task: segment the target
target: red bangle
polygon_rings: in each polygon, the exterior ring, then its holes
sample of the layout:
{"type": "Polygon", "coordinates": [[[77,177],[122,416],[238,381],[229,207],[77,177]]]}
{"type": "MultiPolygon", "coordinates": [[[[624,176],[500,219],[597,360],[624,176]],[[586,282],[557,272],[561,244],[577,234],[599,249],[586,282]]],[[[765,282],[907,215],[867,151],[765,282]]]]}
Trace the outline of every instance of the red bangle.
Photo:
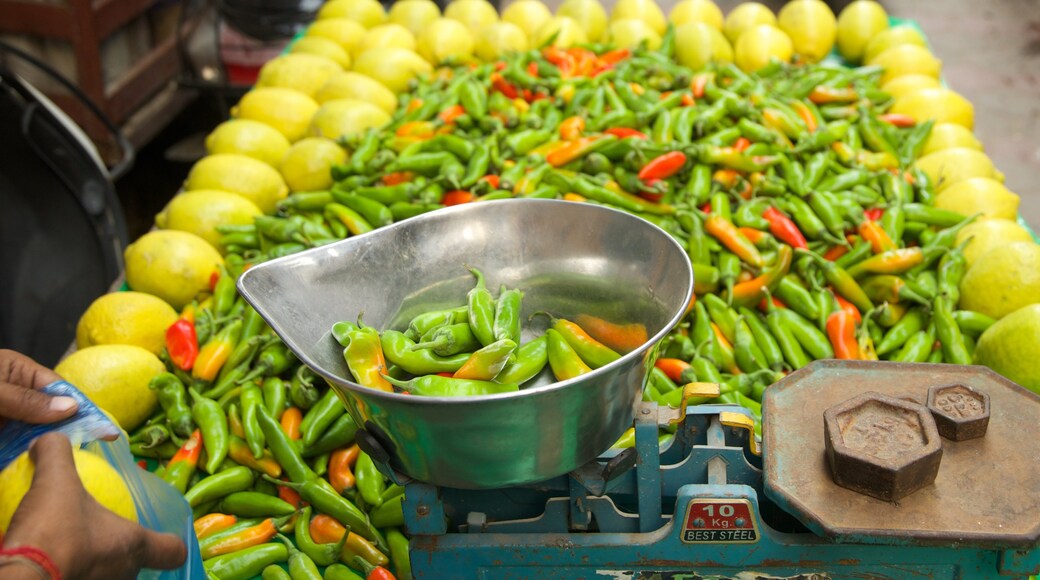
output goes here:
{"type": "Polygon", "coordinates": [[[42,550],[38,548],[30,546],[20,546],[12,548],[4,549],[0,550],[0,559],[11,558],[23,558],[28,560],[39,566],[42,570],[48,574],[52,580],[61,580],[62,576],[61,572],[46,553],[42,550]]]}

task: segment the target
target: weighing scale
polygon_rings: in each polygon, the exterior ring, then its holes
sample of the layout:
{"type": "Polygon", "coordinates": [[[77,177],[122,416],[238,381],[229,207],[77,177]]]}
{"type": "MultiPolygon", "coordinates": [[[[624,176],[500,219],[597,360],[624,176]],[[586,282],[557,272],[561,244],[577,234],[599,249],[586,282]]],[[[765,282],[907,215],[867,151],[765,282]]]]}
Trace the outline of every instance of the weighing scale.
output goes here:
{"type": "MultiPolygon", "coordinates": [[[[705,404],[678,410],[643,402],[636,412],[634,448],[612,451],[568,474],[535,484],[491,490],[455,489],[407,482],[404,507],[414,578],[533,579],[537,578],[678,580],[755,579],[966,579],[1025,578],[1040,571],[1040,451],[1031,443],[1040,432],[1040,398],[983,367],[820,360],[769,387],[765,395],[762,446],[753,433],[751,416],[738,406],[705,404]],[[989,424],[984,436],[962,441],[941,440],[942,456],[934,481],[896,501],[886,501],[836,485],[826,459],[824,412],[867,391],[925,406],[930,388],[939,385],[965,386],[988,397],[989,424]],[[658,428],[677,425],[674,440],[659,448],[658,428]]],[[[688,385],[689,395],[705,395],[711,385],[688,385]]],[[[887,429],[884,416],[871,427],[887,429]]],[[[900,458],[914,450],[899,448],[900,458]]]]}

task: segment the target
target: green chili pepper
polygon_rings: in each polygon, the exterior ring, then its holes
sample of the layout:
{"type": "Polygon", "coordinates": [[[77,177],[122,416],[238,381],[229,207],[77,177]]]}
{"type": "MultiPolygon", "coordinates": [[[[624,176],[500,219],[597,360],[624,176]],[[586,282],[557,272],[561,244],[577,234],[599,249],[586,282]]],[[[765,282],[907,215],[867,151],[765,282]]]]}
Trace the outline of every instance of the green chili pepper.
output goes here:
{"type": "Polygon", "coordinates": [[[803,348],[815,359],[830,358],[834,356],[833,349],[827,337],[817,326],[790,309],[776,309],[778,317],[785,325],[803,348]]]}
{"type": "Polygon", "coordinates": [[[332,194],[336,203],[341,204],[362,216],[367,223],[375,227],[381,227],[393,223],[393,216],[388,207],[381,202],[357,193],[351,193],[333,190],[332,194]]]}
{"type": "Polygon", "coordinates": [[[784,356],[777,340],[773,335],[762,317],[748,308],[742,307],[737,310],[753,335],[755,344],[761,351],[768,366],[774,370],[780,370],[784,364],[784,356]]]}
{"type": "Polygon", "coordinates": [[[331,452],[352,443],[358,427],[352,416],[348,413],[344,413],[329,427],[313,445],[303,450],[302,456],[308,458],[331,452]]]}
{"type": "Polygon", "coordinates": [[[256,408],[264,404],[262,391],[260,387],[254,384],[246,384],[242,389],[240,396],[243,428],[245,433],[245,440],[255,459],[259,459],[263,454],[265,441],[256,419],[256,408]]]}
{"type": "Polygon", "coordinates": [[[404,333],[410,340],[417,340],[436,328],[444,325],[460,323],[468,321],[468,308],[464,306],[452,309],[428,311],[422,314],[417,315],[410,321],[407,329],[404,333]]]}
{"type": "Polygon", "coordinates": [[[185,494],[185,498],[192,508],[207,502],[220,499],[233,493],[249,490],[254,482],[254,473],[250,468],[243,466],[236,466],[213,474],[206,477],[190,488],[185,494]]]}
{"type": "Polygon", "coordinates": [[[941,295],[934,298],[932,313],[937,336],[942,346],[942,355],[945,362],[956,364],[968,365],[972,364],[972,358],[965,343],[964,338],[953,316],[953,302],[947,295],[941,295]]]}
{"type": "Polygon", "coordinates": [[[509,392],[518,390],[518,384],[506,384],[487,381],[451,378],[433,374],[420,376],[407,381],[398,380],[385,375],[386,380],[399,388],[417,395],[443,397],[466,396],[477,396],[509,392]]]}
{"type": "Polygon", "coordinates": [[[290,576],[294,580],[322,580],[322,576],[315,562],[307,554],[300,550],[287,538],[280,533],[276,537],[280,540],[287,550],[288,556],[288,568],[290,576]]]}
{"type": "Polygon", "coordinates": [[[261,387],[264,404],[269,413],[279,420],[287,405],[287,397],[288,391],[283,380],[277,377],[269,377],[263,381],[261,387]]]}
{"type": "Polygon", "coordinates": [[[305,415],[300,425],[302,443],[305,449],[312,447],[329,426],[347,411],[336,390],[330,387],[316,404],[305,415]]]}
{"type": "Polygon", "coordinates": [[[743,318],[738,317],[734,329],[734,351],[737,364],[744,372],[749,373],[756,371],[766,369],[767,363],[764,354],[761,349],[756,343],[752,332],[750,328],[743,318]]]}
{"type": "Polygon", "coordinates": [[[570,379],[592,371],[589,365],[584,362],[576,350],[572,347],[561,333],[551,328],[545,332],[548,341],[547,348],[548,362],[557,380],[562,381],[570,379]]]}
{"type": "Polygon", "coordinates": [[[873,309],[874,305],[871,299],[850,274],[835,263],[829,261],[810,251],[797,249],[795,253],[810,257],[813,261],[822,271],[827,280],[841,296],[850,301],[863,313],[873,309]]]}
{"type": "Polygon", "coordinates": [[[809,319],[815,319],[820,316],[819,307],[813,299],[813,296],[800,280],[796,274],[790,273],[781,279],[773,293],[791,309],[809,319]]]}
{"type": "Polygon", "coordinates": [[[289,398],[293,405],[305,411],[313,407],[320,398],[320,391],[313,385],[314,375],[310,369],[304,365],[300,365],[291,380],[289,390],[289,398]]]}
{"type": "Polygon", "coordinates": [[[379,507],[382,503],[382,494],[386,488],[386,482],[369,455],[363,451],[359,455],[354,470],[357,488],[369,509],[379,507]]]}
{"type": "Polygon", "coordinates": [[[235,384],[242,384],[250,382],[258,378],[278,375],[290,369],[298,360],[285,344],[280,341],[275,341],[262,348],[257,356],[256,363],[250,372],[244,377],[237,380],[235,384]]]}
{"type": "Polygon", "coordinates": [[[969,335],[980,335],[991,326],[995,324],[996,320],[984,314],[977,312],[965,310],[959,310],[953,312],[952,316],[963,333],[969,335]]]}
{"type": "Polygon", "coordinates": [[[261,576],[261,580],[292,580],[291,574],[284,569],[277,565],[269,565],[263,569],[261,576]]]}
{"type": "Polygon", "coordinates": [[[467,293],[468,313],[468,321],[474,334],[483,345],[488,345],[495,341],[494,323],[496,306],[494,297],[486,287],[484,276],[481,271],[470,267],[470,271],[476,278],[478,283],[467,293]]]}
{"type": "Polygon", "coordinates": [[[207,454],[207,458],[204,468],[208,473],[215,473],[221,464],[227,456],[228,450],[229,435],[226,415],[219,403],[201,395],[193,388],[189,386],[188,391],[193,400],[192,415],[195,422],[199,427],[202,433],[204,446],[207,454]]]}
{"type": "Polygon", "coordinates": [[[928,313],[921,307],[910,309],[898,322],[889,329],[880,343],[876,343],[875,350],[878,355],[882,356],[901,348],[911,337],[925,328],[929,318],[928,313]]]}
{"type": "Polygon", "coordinates": [[[380,343],[387,362],[396,365],[405,371],[414,375],[424,375],[445,372],[453,373],[460,369],[469,357],[468,353],[460,353],[447,357],[441,357],[426,349],[414,350],[415,343],[402,333],[390,330],[380,333],[380,343]]]}
{"type": "Polygon", "coordinates": [[[189,437],[195,428],[191,410],[187,402],[187,393],[184,385],[179,378],[171,373],[161,373],[153,378],[149,384],[150,389],[156,391],[159,404],[165,413],[171,429],[176,434],[182,437],[189,437]]]}
{"type": "Polygon", "coordinates": [[[880,302],[899,302],[905,300],[928,306],[930,301],[911,288],[904,279],[894,275],[881,274],[868,277],[862,282],[861,287],[873,300],[880,302]]]}
{"type": "Polygon", "coordinates": [[[808,199],[809,205],[824,224],[827,230],[838,239],[844,239],[845,223],[840,211],[836,198],[824,191],[816,191],[811,194],[808,199]]]}
{"type": "Polygon", "coordinates": [[[296,507],[277,497],[253,491],[238,491],[226,495],[219,503],[219,512],[244,517],[288,516],[296,512],[296,507]]]}
{"type": "Polygon", "coordinates": [[[273,564],[284,562],[288,559],[288,551],[285,545],[270,543],[266,543],[235,552],[211,558],[203,562],[206,573],[221,580],[249,580],[261,574],[264,569],[273,564]]]}
{"type": "Polygon", "coordinates": [[[441,356],[450,356],[460,353],[471,352],[480,348],[481,344],[474,334],[468,322],[455,323],[436,328],[427,332],[413,348],[417,350],[422,349],[429,349],[435,354],[441,356]]]}
{"type": "Polygon", "coordinates": [[[515,360],[508,362],[493,380],[500,383],[520,385],[538,375],[548,362],[548,338],[543,335],[521,345],[515,352],[515,360]]]}
{"type": "Polygon", "coordinates": [[[971,216],[966,216],[957,212],[942,209],[929,206],[919,203],[908,203],[903,206],[906,216],[908,220],[916,221],[944,228],[948,228],[959,225],[971,216]]]}
{"type": "Polygon", "coordinates": [[[319,566],[330,566],[339,561],[349,533],[344,533],[340,540],[335,543],[318,543],[313,540],[309,530],[312,511],[311,506],[305,506],[300,510],[295,527],[295,545],[319,566]]]}

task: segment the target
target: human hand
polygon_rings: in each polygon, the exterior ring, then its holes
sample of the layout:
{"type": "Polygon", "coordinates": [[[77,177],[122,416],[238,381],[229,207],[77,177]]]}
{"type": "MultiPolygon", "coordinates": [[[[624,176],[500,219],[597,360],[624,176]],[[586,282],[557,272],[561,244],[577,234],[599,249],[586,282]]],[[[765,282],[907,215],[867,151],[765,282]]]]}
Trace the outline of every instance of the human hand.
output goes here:
{"type": "Polygon", "coordinates": [[[62,379],[57,373],[43,366],[26,356],[11,350],[0,349],[0,428],[8,418],[34,424],[53,423],[75,415],[78,406],[74,398],[62,396],[53,397],[39,391],[42,387],[62,379]]]}
{"type": "Polygon", "coordinates": [[[175,569],[185,561],[187,554],[185,544],[175,535],[155,532],[116,515],[102,506],[86,492],[76,472],[70,442],[64,435],[49,433],[35,440],[29,451],[36,468],[32,485],[14,514],[4,542],[4,547],[33,546],[46,552],[67,580],[112,580],[136,578],[141,568],[175,569]]]}

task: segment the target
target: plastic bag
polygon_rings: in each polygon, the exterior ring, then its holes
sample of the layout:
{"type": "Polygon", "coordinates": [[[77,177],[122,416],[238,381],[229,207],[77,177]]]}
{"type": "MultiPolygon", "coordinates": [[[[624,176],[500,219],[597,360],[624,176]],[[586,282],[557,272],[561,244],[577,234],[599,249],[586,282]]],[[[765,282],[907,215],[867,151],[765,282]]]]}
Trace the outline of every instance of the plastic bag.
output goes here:
{"type": "Polygon", "coordinates": [[[62,422],[45,425],[32,425],[10,420],[0,430],[0,470],[5,467],[27,449],[32,440],[45,433],[55,431],[65,434],[73,444],[103,457],[123,478],[134,500],[140,525],[155,531],[174,534],[184,540],[188,553],[187,561],[180,569],[168,571],[142,570],[137,578],[148,580],[186,580],[205,577],[197,541],[193,528],[192,512],[184,496],[160,478],[138,466],[130,451],[127,436],[120,428],[112,423],[106,415],[74,386],[63,380],[44,387],[41,391],[54,396],[59,395],[73,397],[79,405],[76,415],[62,422]]]}

